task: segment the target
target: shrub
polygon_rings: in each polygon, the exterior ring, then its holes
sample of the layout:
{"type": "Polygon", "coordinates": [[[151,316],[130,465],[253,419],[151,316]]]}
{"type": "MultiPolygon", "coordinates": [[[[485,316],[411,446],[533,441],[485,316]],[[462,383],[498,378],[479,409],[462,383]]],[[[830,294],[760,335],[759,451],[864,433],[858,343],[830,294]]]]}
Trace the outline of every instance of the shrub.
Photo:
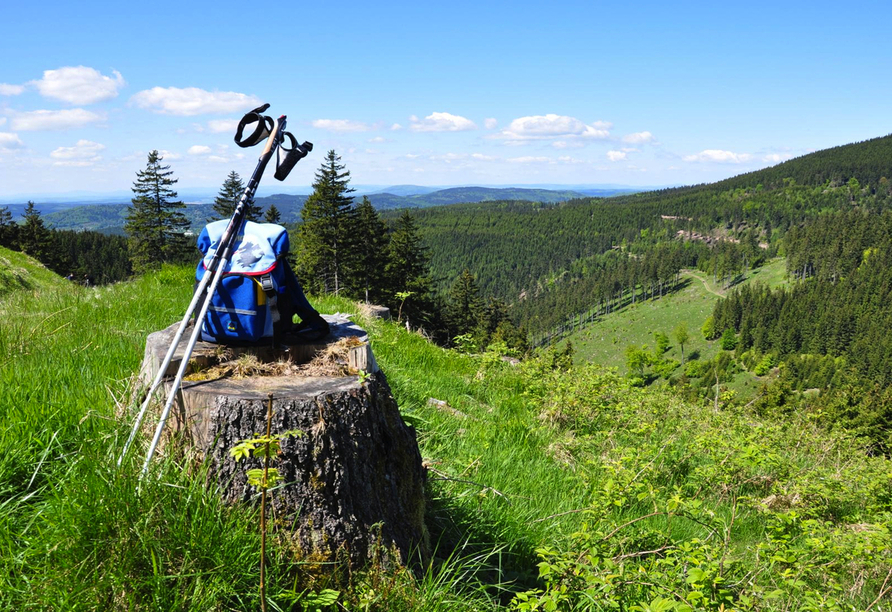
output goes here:
{"type": "Polygon", "coordinates": [[[731,328],[726,328],[722,334],[721,339],[721,347],[723,350],[730,351],[734,350],[737,346],[738,340],[734,332],[731,328]]]}

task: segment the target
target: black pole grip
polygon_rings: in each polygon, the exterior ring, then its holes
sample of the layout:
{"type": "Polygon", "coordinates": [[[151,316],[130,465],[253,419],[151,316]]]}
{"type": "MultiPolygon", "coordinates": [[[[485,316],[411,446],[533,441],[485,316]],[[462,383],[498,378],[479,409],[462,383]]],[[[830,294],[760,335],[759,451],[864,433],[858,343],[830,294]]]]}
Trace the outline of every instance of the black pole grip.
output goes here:
{"type": "Polygon", "coordinates": [[[289,132],[283,133],[283,141],[280,145],[277,151],[277,165],[274,177],[278,180],[283,181],[289,174],[298,161],[306,156],[312,150],[313,146],[311,142],[305,142],[300,145],[298,145],[294,136],[289,132]],[[290,143],[290,147],[286,146],[285,142],[286,138],[290,143]]]}

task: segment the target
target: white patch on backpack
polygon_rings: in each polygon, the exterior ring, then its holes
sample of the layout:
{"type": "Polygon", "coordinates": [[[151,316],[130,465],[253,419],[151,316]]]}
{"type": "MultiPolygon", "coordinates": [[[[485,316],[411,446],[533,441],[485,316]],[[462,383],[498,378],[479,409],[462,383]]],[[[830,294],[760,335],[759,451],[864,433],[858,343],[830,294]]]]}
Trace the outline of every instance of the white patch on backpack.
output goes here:
{"type": "Polygon", "coordinates": [[[235,253],[237,260],[239,266],[243,268],[249,268],[263,257],[265,251],[255,241],[259,242],[256,237],[251,236],[251,240],[243,242],[239,249],[235,253]]]}

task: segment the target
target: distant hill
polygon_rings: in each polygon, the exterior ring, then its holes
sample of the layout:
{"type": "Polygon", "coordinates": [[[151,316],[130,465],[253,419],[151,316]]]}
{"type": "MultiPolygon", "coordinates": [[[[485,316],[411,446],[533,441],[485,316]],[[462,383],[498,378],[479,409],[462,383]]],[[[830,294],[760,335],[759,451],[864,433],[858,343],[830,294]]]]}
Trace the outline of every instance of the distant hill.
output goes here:
{"type": "MultiPolygon", "coordinates": [[[[401,208],[423,208],[461,203],[504,201],[518,201],[555,203],[587,196],[582,191],[538,189],[510,188],[461,187],[427,191],[424,187],[407,185],[388,188],[408,195],[386,192],[364,194],[359,192],[353,194],[355,201],[359,201],[366,194],[374,206],[381,210],[401,208]]],[[[128,203],[88,204],[79,203],[46,205],[38,204],[38,208],[49,226],[58,229],[86,229],[108,233],[122,233],[125,221],[128,203]]],[[[300,222],[300,213],[308,195],[274,194],[269,196],[256,198],[255,203],[265,210],[274,203],[286,225],[300,222]]],[[[202,227],[213,215],[213,203],[188,203],[185,213],[194,229],[202,227]]],[[[630,191],[604,189],[604,195],[614,195],[630,191]]],[[[10,205],[10,211],[15,206],[25,209],[23,205],[10,205]]]]}
{"type": "Polygon", "coordinates": [[[389,193],[388,194],[399,196],[410,196],[431,193],[440,190],[436,187],[429,187],[414,185],[398,185],[364,193],[368,194],[366,195],[389,193]]]}
{"type": "Polygon", "coordinates": [[[420,208],[461,203],[500,201],[526,201],[548,203],[554,203],[584,196],[581,192],[538,189],[467,187],[456,187],[431,192],[424,194],[417,194],[409,196],[399,196],[392,193],[372,194],[367,195],[375,207],[379,209],[404,208],[420,208]]]}
{"type": "MultiPolygon", "coordinates": [[[[92,201],[88,200],[79,201],[75,200],[60,202],[53,201],[47,202],[36,202],[36,209],[43,215],[49,214],[62,211],[67,211],[86,206],[94,206],[99,207],[120,204],[130,200],[106,201],[97,199],[92,201]]],[[[13,220],[17,220],[21,218],[27,206],[27,202],[19,202],[0,205],[7,207],[13,218],[13,220]]]]}
{"type": "Polygon", "coordinates": [[[55,229],[66,230],[88,230],[114,234],[122,234],[129,203],[119,203],[117,204],[87,204],[46,213],[41,205],[37,206],[47,226],[55,229]]]}

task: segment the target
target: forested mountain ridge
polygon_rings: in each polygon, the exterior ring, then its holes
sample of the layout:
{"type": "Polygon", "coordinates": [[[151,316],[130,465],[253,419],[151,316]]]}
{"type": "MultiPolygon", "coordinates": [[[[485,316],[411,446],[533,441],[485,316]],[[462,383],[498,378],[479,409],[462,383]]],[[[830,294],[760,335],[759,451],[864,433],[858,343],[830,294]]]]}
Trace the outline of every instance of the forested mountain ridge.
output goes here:
{"type": "Polygon", "coordinates": [[[736,176],[716,183],[718,188],[731,188],[753,186],[761,184],[768,188],[782,187],[785,179],[791,178],[800,184],[811,185],[822,185],[828,182],[839,185],[855,178],[863,185],[877,185],[883,177],[892,180],[892,134],[860,142],[833,147],[804,155],[761,170],[736,176]]]}
{"type": "Polygon", "coordinates": [[[417,194],[406,196],[397,196],[391,193],[369,194],[368,196],[372,203],[377,209],[404,208],[410,207],[417,208],[462,203],[513,200],[553,203],[584,196],[580,192],[569,190],[560,190],[515,188],[454,187],[423,194],[417,194]]]}
{"type": "Polygon", "coordinates": [[[712,184],[662,190],[609,198],[580,198],[557,204],[506,202],[466,204],[418,210],[415,214],[431,248],[433,273],[447,284],[465,267],[476,273],[482,292],[515,304],[519,319],[533,329],[546,327],[624,290],[628,300],[631,288],[668,282],[682,266],[697,267],[710,274],[731,275],[758,262],[761,252],[781,248],[787,229],[804,224],[828,211],[845,210],[855,205],[872,209],[889,207],[892,170],[892,135],[802,156],[774,167],[712,184]],[[658,258],[647,257],[655,249],[661,251],[658,258]],[[605,276],[605,269],[625,269],[605,276]],[[706,240],[714,245],[703,249],[706,240]]]}

